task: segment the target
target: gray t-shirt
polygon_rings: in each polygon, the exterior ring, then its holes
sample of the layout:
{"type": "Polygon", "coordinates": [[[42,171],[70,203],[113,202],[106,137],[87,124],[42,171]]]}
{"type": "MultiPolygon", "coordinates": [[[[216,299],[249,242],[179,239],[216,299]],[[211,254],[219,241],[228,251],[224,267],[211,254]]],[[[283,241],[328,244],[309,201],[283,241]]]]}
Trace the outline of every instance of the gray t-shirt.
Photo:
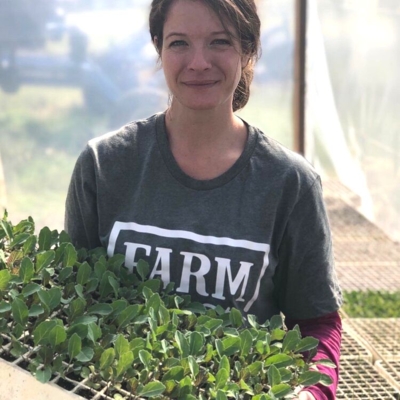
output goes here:
{"type": "Polygon", "coordinates": [[[226,309],[235,307],[247,313],[256,315],[261,322],[280,312],[293,319],[314,318],[337,310],[341,303],[341,296],[334,269],[330,229],[323,201],[319,176],[305,159],[264,135],[259,129],[248,125],[248,139],[242,155],[228,171],[214,179],[204,181],[191,178],[180,169],[171,152],[165,128],[165,113],[159,113],[147,119],[131,123],[117,131],[92,140],[77,160],[67,197],[65,227],[76,246],[90,248],[105,246],[109,255],[124,253],[126,268],[133,269],[140,258],[149,262],[152,277],[158,277],[165,283],[174,282],[176,293],[190,294],[193,300],[212,306],[219,304],[226,309]]]}

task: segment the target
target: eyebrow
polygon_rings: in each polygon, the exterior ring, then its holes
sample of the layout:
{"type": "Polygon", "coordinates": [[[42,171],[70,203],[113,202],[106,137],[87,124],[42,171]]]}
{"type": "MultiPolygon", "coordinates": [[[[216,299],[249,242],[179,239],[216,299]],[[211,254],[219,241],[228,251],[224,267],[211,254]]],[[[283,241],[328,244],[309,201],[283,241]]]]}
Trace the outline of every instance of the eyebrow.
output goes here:
{"type": "MultiPolygon", "coordinates": [[[[165,38],[165,40],[172,36],[188,36],[184,33],[176,32],[170,32],[165,38]]],[[[210,35],[213,36],[219,35],[223,34],[228,35],[230,34],[225,30],[221,31],[219,31],[211,32],[210,35]]]]}

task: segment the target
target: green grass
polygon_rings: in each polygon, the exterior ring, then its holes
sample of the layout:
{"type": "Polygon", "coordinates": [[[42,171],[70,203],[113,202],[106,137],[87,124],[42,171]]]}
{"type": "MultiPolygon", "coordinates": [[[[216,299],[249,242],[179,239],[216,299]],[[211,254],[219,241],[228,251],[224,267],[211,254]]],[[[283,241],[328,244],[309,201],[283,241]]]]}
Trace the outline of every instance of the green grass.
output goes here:
{"type": "Polygon", "coordinates": [[[368,291],[354,291],[344,292],[344,304],[342,308],[348,317],[355,318],[400,318],[400,291],[394,292],[366,290],[368,291]]]}

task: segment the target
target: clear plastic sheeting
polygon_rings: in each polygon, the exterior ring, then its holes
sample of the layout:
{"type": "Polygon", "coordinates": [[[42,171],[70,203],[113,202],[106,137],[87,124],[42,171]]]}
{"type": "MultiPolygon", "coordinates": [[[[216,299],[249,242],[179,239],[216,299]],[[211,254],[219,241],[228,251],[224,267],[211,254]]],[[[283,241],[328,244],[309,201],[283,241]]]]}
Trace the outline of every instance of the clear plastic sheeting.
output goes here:
{"type": "Polygon", "coordinates": [[[337,179],[354,192],[353,204],[361,213],[384,231],[392,240],[400,241],[400,70],[400,3],[381,0],[346,1],[328,0],[310,0],[308,9],[307,90],[306,156],[327,179],[337,179]]]}
{"type": "Polygon", "coordinates": [[[293,148],[293,119],[292,115],[293,95],[293,84],[294,46],[295,42],[294,33],[294,20],[295,0],[256,0],[258,11],[261,21],[261,35],[262,55],[255,68],[254,79],[251,88],[251,94],[249,102],[243,110],[237,114],[250,123],[260,128],[265,134],[274,138],[289,148],[293,148]]]}

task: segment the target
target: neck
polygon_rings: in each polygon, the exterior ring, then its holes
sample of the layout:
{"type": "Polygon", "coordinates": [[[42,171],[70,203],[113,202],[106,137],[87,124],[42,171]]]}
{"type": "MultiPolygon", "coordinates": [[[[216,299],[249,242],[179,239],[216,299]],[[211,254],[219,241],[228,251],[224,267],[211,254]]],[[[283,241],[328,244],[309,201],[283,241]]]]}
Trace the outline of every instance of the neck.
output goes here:
{"type": "Polygon", "coordinates": [[[228,112],[204,111],[185,110],[181,113],[179,107],[171,107],[166,113],[166,126],[170,147],[176,162],[185,173],[193,178],[202,180],[207,179],[212,179],[224,173],[233,165],[243,152],[247,139],[247,129],[243,121],[234,115],[232,109],[228,112]]]}
{"type": "Polygon", "coordinates": [[[210,148],[227,147],[227,145],[241,142],[240,146],[244,146],[247,136],[247,132],[243,121],[235,115],[231,109],[224,112],[220,110],[181,110],[172,104],[166,114],[166,126],[171,147],[174,148],[183,146],[196,152],[210,148]]]}

